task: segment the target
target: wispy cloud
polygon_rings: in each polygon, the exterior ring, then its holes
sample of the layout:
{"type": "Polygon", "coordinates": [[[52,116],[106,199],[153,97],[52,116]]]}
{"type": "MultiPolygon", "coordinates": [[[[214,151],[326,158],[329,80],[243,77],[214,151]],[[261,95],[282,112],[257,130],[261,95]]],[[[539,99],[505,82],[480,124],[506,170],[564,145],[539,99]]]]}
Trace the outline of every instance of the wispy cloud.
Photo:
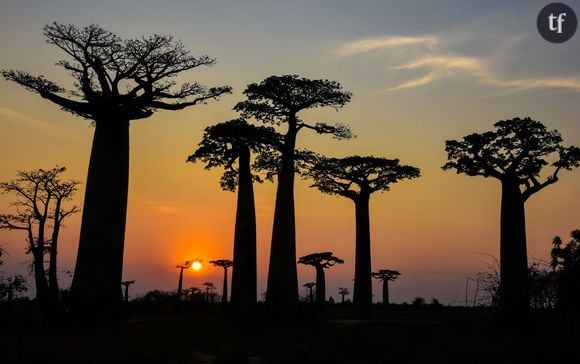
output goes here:
{"type": "MultiPolygon", "coordinates": [[[[580,91],[580,78],[573,76],[565,76],[516,78],[502,77],[492,66],[489,57],[463,56],[459,50],[454,50],[445,42],[445,38],[431,35],[417,37],[397,36],[389,36],[374,38],[367,38],[345,44],[338,48],[342,56],[349,56],[385,48],[394,48],[415,45],[422,45],[414,53],[412,58],[401,64],[388,67],[392,71],[403,71],[412,78],[378,92],[398,91],[426,86],[434,82],[448,78],[460,76],[469,78],[480,84],[507,89],[508,92],[515,92],[533,89],[563,89],[573,91],[580,91]]],[[[409,57],[407,53],[402,52],[398,57],[404,59],[409,57]]]]}
{"type": "Polygon", "coordinates": [[[54,125],[40,121],[31,116],[25,114],[10,108],[4,107],[0,107],[0,118],[10,121],[20,122],[28,124],[32,126],[39,127],[54,129],[56,128],[54,125]]]}
{"type": "Polygon", "coordinates": [[[437,38],[433,36],[422,36],[418,37],[408,36],[383,36],[385,37],[369,38],[363,39],[345,44],[339,48],[340,54],[347,56],[359,53],[363,53],[385,48],[390,48],[414,45],[423,45],[431,48],[436,46],[439,42],[437,38]]]}
{"type": "Polygon", "coordinates": [[[395,91],[405,89],[418,87],[426,85],[432,83],[436,78],[435,74],[430,74],[425,76],[407,81],[400,84],[394,87],[390,88],[381,91],[379,92],[395,91]]]}
{"type": "Polygon", "coordinates": [[[443,70],[462,70],[480,73],[484,71],[485,67],[480,59],[471,57],[449,56],[443,55],[428,55],[423,58],[415,60],[399,66],[391,67],[394,69],[408,69],[410,70],[422,68],[438,69],[443,70]]]}

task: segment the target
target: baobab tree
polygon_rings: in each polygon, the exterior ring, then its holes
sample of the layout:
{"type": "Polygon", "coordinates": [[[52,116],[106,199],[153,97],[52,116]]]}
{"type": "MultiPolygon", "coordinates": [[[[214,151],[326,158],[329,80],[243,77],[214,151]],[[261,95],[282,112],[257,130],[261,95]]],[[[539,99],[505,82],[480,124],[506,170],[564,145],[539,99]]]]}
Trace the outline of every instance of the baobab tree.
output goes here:
{"type": "Polygon", "coordinates": [[[121,282],[121,284],[124,288],[124,302],[127,303],[128,303],[129,299],[129,293],[128,295],[129,287],[129,286],[135,283],[137,281],[133,280],[127,280],[129,281],[125,281],[121,282]]]}
{"type": "Polygon", "coordinates": [[[31,171],[21,171],[17,173],[17,178],[11,181],[0,183],[0,192],[16,196],[16,201],[11,204],[15,209],[14,214],[0,214],[0,229],[25,231],[26,235],[27,252],[33,256],[32,264],[36,289],[36,298],[45,311],[50,314],[55,312],[58,308],[60,290],[58,285],[57,268],[57,262],[58,246],[60,230],[66,218],[80,210],[75,206],[66,206],[76,192],[79,182],[72,180],[64,180],[60,178],[67,168],[61,167],[56,167],[49,170],[40,169],[31,171]],[[48,280],[45,267],[45,255],[49,255],[48,280]]]}
{"type": "Polygon", "coordinates": [[[308,282],[304,284],[303,287],[307,288],[309,291],[309,303],[313,303],[314,299],[313,294],[313,288],[317,285],[313,282],[308,282]]]}
{"type": "Polygon", "coordinates": [[[369,157],[354,156],[343,158],[330,158],[319,156],[313,160],[313,166],[308,174],[314,181],[313,187],[317,188],[324,193],[346,197],[352,200],[355,205],[356,244],[355,249],[355,276],[353,300],[353,305],[355,316],[360,317],[368,317],[372,315],[371,255],[369,204],[371,194],[378,191],[389,191],[390,185],[401,180],[417,178],[420,174],[419,169],[408,165],[401,165],[398,159],[390,159],[368,156],[369,157]]]}
{"type": "Polygon", "coordinates": [[[294,199],[295,151],[298,133],[306,128],[320,134],[329,134],[338,139],[352,138],[352,134],[349,128],[341,124],[331,125],[324,123],[309,124],[298,116],[300,112],[311,109],[325,107],[340,108],[350,101],[351,93],[342,90],[342,86],[337,82],[323,79],[313,80],[294,75],[270,76],[258,84],[254,83],[247,86],[244,93],[248,99],[239,103],[234,107],[246,118],[253,118],[264,123],[287,126],[281,149],[281,158],[278,175],[267,286],[266,300],[270,307],[289,308],[296,305],[298,301],[298,285],[296,263],[296,245],[294,199]]]}
{"type": "Polygon", "coordinates": [[[251,154],[276,154],[276,150],[281,144],[281,137],[273,128],[248,124],[245,119],[236,119],[217,124],[206,128],[202,139],[194,153],[188,157],[187,162],[196,162],[201,161],[206,164],[206,169],[221,167],[225,170],[220,182],[222,189],[234,192],[238,189],[236,217],[234,232],[234,247],[233,258],[236,263],[233,268],[231,300],[233,305],[245,311],[256,303],[257,287],[256,289],[257,273],[256,250],[256,219],[253,181],[262,182],[260,176],[252,174],[251,154]]]}
{"type": "Polygon", "coordinates": [[[382,295],[383,293],[382,302],[384,304],[390,304],[389,295],[389,291],[388,284],[389,286],[389,281],[393,281],[399,277],[401,273],[397,271],[385,269],[383,269],[376,272],[372,272],[372,277],[382,282],[382,295]]]}
{"type": "Polygon", "coordinates": [[[206,287],[206,302],[209,303],[211,302],[212,304],[214,301],[214,297],[213,290],[217,289],[216,288],[216,286],[211,282],[204,282],[203,285],[204,286],[206,287]]]}
{"type": "Polygon", "coordinates": [[[338,292],[340,296],[341,294],[341,303],[344,304],[345,302],[345,296],[350,295],[348,288],[340,287],[339,286],[338,292]]]}
{"type": "Polygon", "coordinates": [[[562,146],[562,137],[557,130],[548,130],[541,122],[527,118],[515,118],[508,120],[501,120],[494,124],[495,130],[467,135],[461,140],[446,140],[446,150],[449,161],[443,166],[444,170],[453,169],[462,174],[497,179],[501,185],[500,242],[500,305],[506,314],[517,314],[526,311],[529,306],[528,271],[525,220],[525,202],[533,195],[558,181],[561,169],[569,170],[580,165],[580,148],[562,146]],[[541,172],[551,161],[552,173],[542,179],[541,172]]]}
{"type": "Polygon", "coordinates": [[[179,264],[175,266],[179,270],[179,274],[178,285],[176,296],[177,296],[177,300],[180,301],[182,297],[183,276],[183,273],[184,269],[188,269],[192,266],[193,260],[188,260],[183,263],[185,264],[179,264]]]}
{"type": "Polygon", "coordinates": [[[328,269],[336,264],[342,264],[345,262],[343,260],[335,256],[334,256],[332,252],[324,252],[320,253],[315,253],[303,256],[299,258],[298,263],[300,264],[309,265],[314,267],[316,271],[316,302],[319,304],[323,304],[326,298],[325,291],[325,276],[324,269],[328,269]]]}
{"type": "Polygon", "coordinates": [[[226,260],[216,260],[210,261],[210,264],[214,265],[214,266],[223,268],[224,272],[223,288],[222,301],[223,304],[226,304],[228,300],[228,268],[234,266],[234,262],[231,260],[226,260]]]}
{"type": "Polygon", "coordinates": [[[72,305],[89,317],[93,317],[97,314],[114,314],[120,310],[122,270],[128,189],[129,157],[129,128],[131,121],[148,118],[158,110],[179,110],[211,100],[231,92],[231,88],[226,86],[208,88],[196,82],[189,82],[176,87],[175,77],[183,72],[204,66],[213,66],[216,60],[205,55],[198,57],[191,55],[181,42],[170,36],[160,35],[130,39],[124,39],[96,25],[81,27],[57,22],[44,26],[43,31],[48,43],[62,49],[70,59],[57,62],[73,77],[75,90],[68,91],[42,76],[33,76],[27,72],[12,70],[2,70],[3,76],[50,101],[66,111],[91,121],[95,129],[88,171],[77,259],[71,290],[72,305]]]}

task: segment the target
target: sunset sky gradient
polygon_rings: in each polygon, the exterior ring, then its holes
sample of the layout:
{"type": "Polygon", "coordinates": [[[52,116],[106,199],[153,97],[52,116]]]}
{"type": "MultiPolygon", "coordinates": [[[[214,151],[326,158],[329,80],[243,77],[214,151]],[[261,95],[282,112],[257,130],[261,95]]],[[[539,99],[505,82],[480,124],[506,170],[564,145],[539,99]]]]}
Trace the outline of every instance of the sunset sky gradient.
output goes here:
{"type": "MultiPolygon", "coordinates": [[[[174,266],[188,259],[231,259],[236,196],[219,188],[220,171],[205,171],[202,166],[185,163],[187,156],[194,150],[206,126],[239,116],[231,109],[241,99],[245,86],[273,75],[288,74],[336,80],[355,95],[343,109],[310,111],[302,114],[304,120],[348,123],[358,138],[344,142],[306,132],[299,136],[298,145],[330,156],[365,155],[385,156],[421,168],[422,178],[393,185],[390,191],[371,198],[371,234],[373,269],[395,269],[403,274],[391,286],[392,302],[411,301],[414,297],[437,298],[446,305],[463,299],[466,278],[483,269],[490,259],[479,252],[499,256],[499,183],[440,170],[446,159],[443,141],[490,129],[500,119],[529,116],[562,133],[564,144],[580,146],[580,33],[564,44],[549,44],[536,31],[536,16],[547,1],[398,1],[153,1],[23,0],[2,2],[0,14],[0,68],[28,70],[68,87],[72,81],[55,63],[66,56],[44,41],[41,27],[54,21],[82,26],[95,23],[125,38],[157,33],[175,35],[195,55],[207,54],[218,59],[216,66],[184,73],[179,81],[198,81],[210,86],[231,85],[235,92],[219,101],[176,112],[162,111],[148,119],[132,122],[130,184],[124,271],[124,279],[137,280],[131,288],[132,296],[154,289],[175,290],[179,271],[174,266]]],[[[75,203],[81,205],[93,130],[89,122],[59,110],[55,105],[2,78],[0,84],[0,181],[11,180],[18,170],[67,166],[66,176],[82,181],[75,203]]],[[[329,250],[346,262],[327,271],[327,295],[338,299],[338,286],[351,288],[354,271],[354,205],[350,200],[321,194],[301,179],[296,183],[297,256],[329,250]]],[[[561,180],[527,202],[528,259],[548,259],[551,239],[556,234],[567,237],[570,231],[580,227],[580,171],[561,172],[561,180]]],[[[255,185],[258,229],[258,293],[265,291],[275,191],[275,184],[255,185]]],[[[2,231],[0,241],[9,254],[5,267],[8,272],[26,272],[23,233],[2,231]]],[[[61,238],[60,263],[62,270],[73,269],[81,214],[69,220],[61,238]]],[[[184,288],[212,281],[221,289],[222,270],[205,265],[201,271],[184,273],[184,288]]],[[[314,280],[314,269],[298,266],[300,285],[314,280]]],[[[9,212],[10,196],[0,196],[0,212],[9,212]]],[[[380,282],[374,281],[375,300],[380,300],[380,282]]],[[[566,2],[580,14],[580,1],[566,2]]],[[[63,287],[71,280],[62,276],[63,287]]]]}

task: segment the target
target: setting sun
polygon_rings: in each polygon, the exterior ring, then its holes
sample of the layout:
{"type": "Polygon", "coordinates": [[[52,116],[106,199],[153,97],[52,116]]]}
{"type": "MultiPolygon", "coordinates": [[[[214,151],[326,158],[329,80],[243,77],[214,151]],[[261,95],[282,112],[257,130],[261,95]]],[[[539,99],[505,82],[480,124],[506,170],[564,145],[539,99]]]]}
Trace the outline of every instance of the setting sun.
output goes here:
{"type": "Polygon", "coordinates": [[[202,265],[200,261],[194,261],[192,264],[192,269],[196,271],[200,270],[202,267],[202,265]]]}

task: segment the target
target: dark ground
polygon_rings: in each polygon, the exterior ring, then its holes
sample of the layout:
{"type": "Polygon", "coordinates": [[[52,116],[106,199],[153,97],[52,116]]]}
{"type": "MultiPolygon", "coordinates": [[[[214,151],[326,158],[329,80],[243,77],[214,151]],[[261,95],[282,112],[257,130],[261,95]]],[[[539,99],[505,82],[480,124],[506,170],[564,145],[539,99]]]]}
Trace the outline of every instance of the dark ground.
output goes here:
{"type": "Polygon", "coordinates": [[[146,307],[132,306],[133,318],[123,325],[90,330],[69,324],[48,324],[39,319],[32,303],[22,303],[16,306],[0,306],[0,363],[452,363],[580,363],[580,336],[574,334],[569,325],[551,312],[533,312],[522,325],[509,325],[491,310],[453,307],[375,306],[375,318],[371,320],[350,320],[350,308],[346,305],[333,305],[328,312],[326,321],[316,319],[308,306],[302,306],[299,318],[275,323],[264,319],[264,315],[258,311],[253,319],[236,320],[228,319],[219,306],[186,308],[179,315],[171,314],[169,307],[146,307]]]}

